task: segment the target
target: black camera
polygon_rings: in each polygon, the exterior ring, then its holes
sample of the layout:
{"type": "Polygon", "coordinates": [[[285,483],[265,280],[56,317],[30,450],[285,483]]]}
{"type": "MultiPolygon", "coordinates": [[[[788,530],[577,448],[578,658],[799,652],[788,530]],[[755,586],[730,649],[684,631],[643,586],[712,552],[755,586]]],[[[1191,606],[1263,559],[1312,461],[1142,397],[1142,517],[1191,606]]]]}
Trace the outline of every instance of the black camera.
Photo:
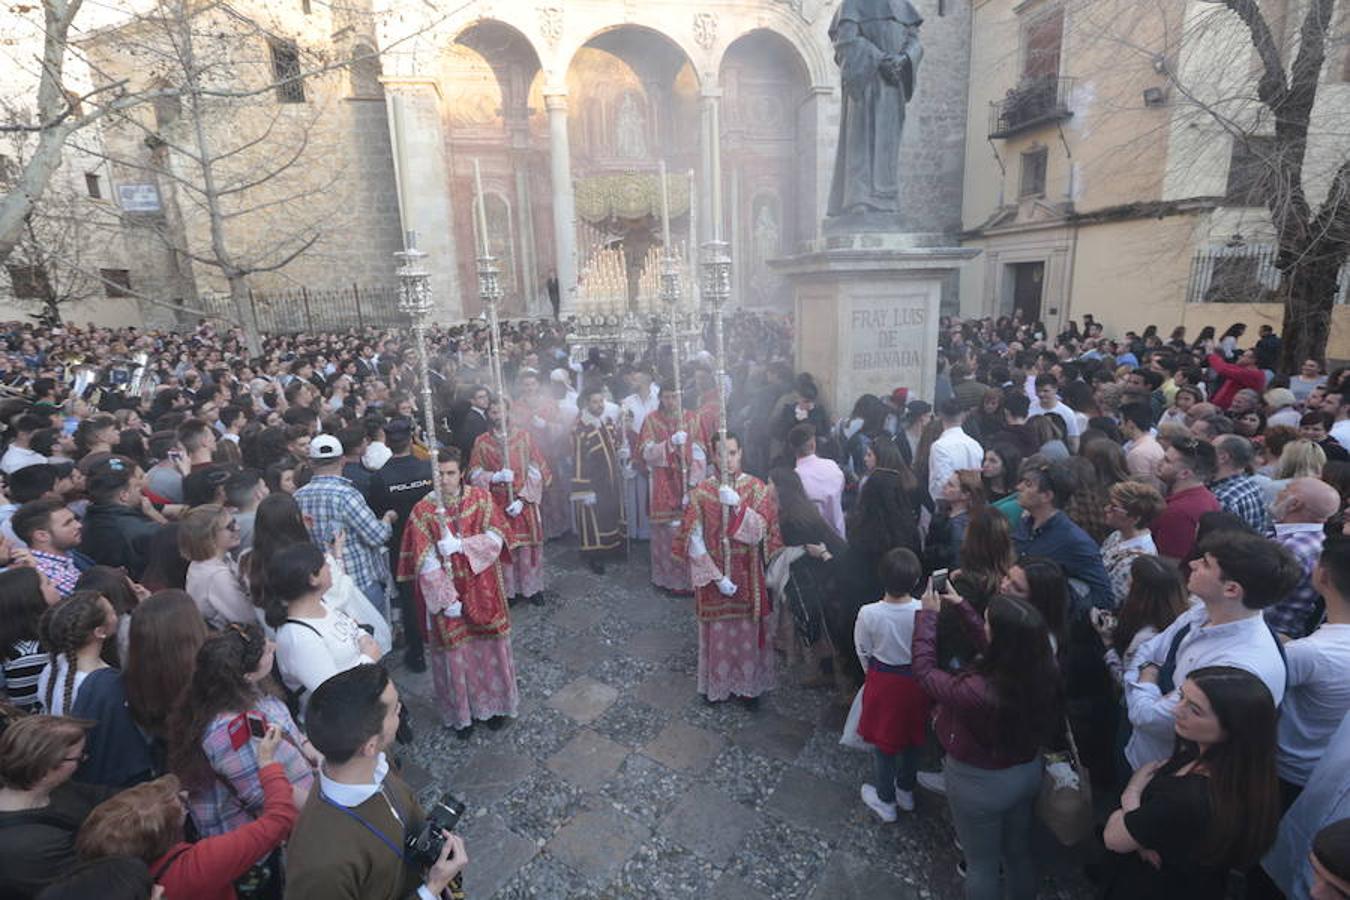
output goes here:
{"type": "Polygon", "coordinates": [[[420,830],[408,836],[405,842],[405,850],[409,860],[428,867],[437,862],[446,841],[444,832],[453,832],[461,818],[466,807],[464,803],[449,793],[445,793],[440,799],[431,805],[427,812],[426,818],[420,830]]]}

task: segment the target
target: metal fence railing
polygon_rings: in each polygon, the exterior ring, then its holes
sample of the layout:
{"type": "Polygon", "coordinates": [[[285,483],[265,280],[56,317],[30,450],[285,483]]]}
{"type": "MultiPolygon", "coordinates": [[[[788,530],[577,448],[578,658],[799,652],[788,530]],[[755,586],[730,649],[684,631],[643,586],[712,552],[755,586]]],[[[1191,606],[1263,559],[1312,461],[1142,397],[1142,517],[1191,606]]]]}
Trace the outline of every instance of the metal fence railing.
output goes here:
{"type": "MultiPolygon", "coordinates": [[[[1221,246],[1202,249],[1193,257],[1186,299],[1188,303],[1278,302],[1277,293],[1284,277],[1276,265],[1278,250],[1273,244],[1242,244],[1235,246],[1221,246]]],[[[1340,269],[1336,301],[1338,305],[1350,302],[1350,262],[1340,269]]]]}
{"type": "MultiPolygon", "coordinates": [[[[400,327],[408,325],[408,318],[398,307],[398,288],[391,286],[369,288],[353,284],[345,287],[322,289],[302,287],[281,291],[249,291],[249,303],[262,332],[279,334],[314,331],[331,331],[359,327],[400,327]]],[[[203,310],[233,321],[236,316],[230,297],[225,294],[204,294],[198,298],[198,306],[203,310]]]]}

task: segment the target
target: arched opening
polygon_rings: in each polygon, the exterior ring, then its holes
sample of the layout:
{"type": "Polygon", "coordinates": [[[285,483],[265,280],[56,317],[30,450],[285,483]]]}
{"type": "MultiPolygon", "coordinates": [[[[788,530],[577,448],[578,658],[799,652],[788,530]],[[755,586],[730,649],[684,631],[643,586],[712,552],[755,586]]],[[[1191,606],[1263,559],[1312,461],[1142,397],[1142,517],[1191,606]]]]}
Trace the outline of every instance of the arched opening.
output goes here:
{"type": "MultiPolygon", "coordinates": [[[[442,53],[439,75],[445,101],[443,108],[460,284],[477,285],[476,258],[482,248],[474,221],[475,196],[474,163],[478,162],[487,205],[489,246],[502,271],[503,316],[520,316],[536,310],[544,283],[539,264],[540,247],[547,247],[548,236],[529,214],[531,196],[548,196],[547,122],[543,112],[541,63],[532,45],[522,33],[505,23],[486,19],[467,27],[442,53]]],[[[475,292],[469,291],[464,304],[466,315],[478,312],[475,292]]]]}
{"type": "Polygon", "coordinates": [[[578,311],[650,308],[656,301],[661,243],[659,162],[664,159],[668,168],[667,193],[671,211],[672,248],[681,258],[691,259],[694,244],[690,227],[690,187],[687,173],[696,167],[699,154],[699,87],[697,74],[685,52],[669,38],[645,27],[626,25],[601,32],[582,44],[567,68],[568,126],[577,215],[578,311]]]}
{"type": "Polygon", "coordinates": [[[768,268],[767,260],[792,252],[796,245],[814,233],[815,153],[815,125],[813,117],[803,113],[803,105],[810,95],[809,70],[796,49],[783,36],[767,30],[754,30],[737,39],[726,49],[721,68],[724,202],[736,273],[736,298],[746,306],[784,306],[791,301],[786,284],[768,268]]]}
{"type": "Polygon", "coordinates": [[[383,95],[383,87],[379,80],[382,73],[380,58],[374,47],[363,42],[354,45],[351,56],[351,63],[349,69],[351,97],[362,99],[381,99],[383,95]]]}

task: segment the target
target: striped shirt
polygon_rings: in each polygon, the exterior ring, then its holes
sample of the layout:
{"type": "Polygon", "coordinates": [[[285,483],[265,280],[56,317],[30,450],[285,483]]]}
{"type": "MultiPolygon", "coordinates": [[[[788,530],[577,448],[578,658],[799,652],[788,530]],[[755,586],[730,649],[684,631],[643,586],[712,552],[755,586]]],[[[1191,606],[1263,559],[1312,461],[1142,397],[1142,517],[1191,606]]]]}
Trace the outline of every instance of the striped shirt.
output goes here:
{"type": "Polygon", "coordinates": [[[28,712],[39,712],[38,683],[39,676],[48,661],[48,654],[42,650],[37,640],[19,640],[9,647],[0,663],[3,676],[3,691],[9,702],[28,712]]]}

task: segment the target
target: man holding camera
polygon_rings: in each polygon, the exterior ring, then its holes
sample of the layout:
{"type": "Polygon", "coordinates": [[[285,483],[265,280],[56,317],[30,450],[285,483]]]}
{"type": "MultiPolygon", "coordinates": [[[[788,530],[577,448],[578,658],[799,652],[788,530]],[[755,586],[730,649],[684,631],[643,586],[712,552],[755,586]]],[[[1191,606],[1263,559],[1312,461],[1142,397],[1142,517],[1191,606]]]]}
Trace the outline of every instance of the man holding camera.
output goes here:
{"type": "Polygon", "coordinates": [[[443,847],[423,833],[426,817],[409,786],[390,770],[385,751],[393,744],[399,721],[400,702],[397,690],[382,665],[358,666],[333,676],[313,691],[306,720],[308,738],[325,757],[316,791],[312,791],[293,830],[287,854],[286,900],[434,900],[443,896],[468,863],[463,839],[442,829],[443,847]],[[437,850],[435,858],[429,858],[429,847],[437,850]]]}

